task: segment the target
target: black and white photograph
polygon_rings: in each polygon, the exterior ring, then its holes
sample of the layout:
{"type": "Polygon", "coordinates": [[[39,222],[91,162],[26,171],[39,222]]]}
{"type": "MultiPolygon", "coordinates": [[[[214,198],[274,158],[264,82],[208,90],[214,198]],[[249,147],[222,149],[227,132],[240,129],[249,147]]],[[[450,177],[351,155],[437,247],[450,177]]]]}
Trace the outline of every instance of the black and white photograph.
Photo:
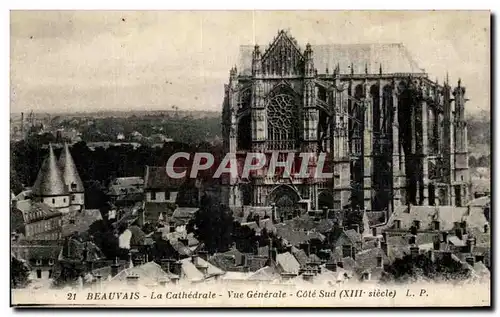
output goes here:
{"type": "Polygon", "coordinates": [[[329,307],[490,307],[492,266],[491,157],[490,11],[100,11],[12,10],[10,16],[10,306],[77,307],[329,307]]]}

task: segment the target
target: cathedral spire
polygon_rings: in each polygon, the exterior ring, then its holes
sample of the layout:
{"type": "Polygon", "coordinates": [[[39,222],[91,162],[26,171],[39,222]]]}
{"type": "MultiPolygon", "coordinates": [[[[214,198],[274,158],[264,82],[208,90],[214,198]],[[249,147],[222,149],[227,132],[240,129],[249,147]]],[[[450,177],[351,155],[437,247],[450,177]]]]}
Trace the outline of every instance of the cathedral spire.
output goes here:
{"type": "Polygon", "coordinates": [[[84,193],[84,187],[71,154],[67,143],[65,143],[64,148],[61,155],[59,159],[59,166],[63,174],[63,179],[65,184],[71,193],[84,193]]]}
{"type": "Polygon", "coordinates": [[[58,166],[56,157],[53,149],[52,144],[49,144],[49,155],[44,161],[40,169],[32,190],[34,195],[40,197],[59,196],[63,196],[68,194],[68,192],[64,182],[62,174],[58,166]]]}

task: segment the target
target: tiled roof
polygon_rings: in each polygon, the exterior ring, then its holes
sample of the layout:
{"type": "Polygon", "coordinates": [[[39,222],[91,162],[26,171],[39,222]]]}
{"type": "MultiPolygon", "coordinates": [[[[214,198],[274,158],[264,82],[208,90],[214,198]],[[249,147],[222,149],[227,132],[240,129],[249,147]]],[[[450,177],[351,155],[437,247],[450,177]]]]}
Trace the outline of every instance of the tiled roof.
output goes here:
{"type": "MultiPolygon", "coordinates": [[[[145,189],[171,189],[178,188],[185,183],[188,176],[181,178],[172,178],[168,176],[167,172],[166,167],[160,167],[146,166],[146,169],[144,185],[145,189]]],[[[188,170],[184,167],[174,167],[173,169],[176,173],[180,173],[188,170]]]]}
{"type": "Polygon", "coordinates": [[[262,229],[266,229],[269,232],[275,232],[276,228],[274,224],[273,223],[272,219],[269,218],[265,219],[260,219],[258,224],[256,221],[241,223],[242,226],[246,226],[253,230],[254,230],[259,233],[262,229]]]}
{"type": "Polygon", "coordinates": [[[182,264],[182,272],[184,277],[191,281],[199,281],[203,280],[207,277],[220,275],[224,275],[224,271],[218,268],[206,261],[199,257],[197,257],[197,261],[198,261],[197,265],[203,266],[207,268],[207,276],[204,275],[196,266],[192,261],[192,258],[188,258],[181,260],[182,264]]]}
{"type": "Polygon", "coordinates": [[[283,224],[276,225],[277,235],[285,240],[292,245],[296,246],[314,239],[317,239],[324,242],[325,236],[317,232],[296,231],[292,229],[289,225],[283,224]]]}
{"type": "Polygon", "coordinates": [[[353,229],[349,229],[344,231],[345,234],[353,244],[362,242],[362,238],[360,233],[353,229]]]}
{"type": "Polygon", "coordinates": [[[390,263],[388,258],[382,249],[378,248],[374,248],[372,249],[364,250],[356,254],[355,265],[355,269],[356,273],[361,274],[365,272],[371,273],[373,279],[378,279],[383,271],[383,267],[377,266],[377,258],[380,257],[382,258],[382,265],[390,263]]]}
{"type": "Polygon", "coordinates": [[[52,146],[50,144],[49,149],[49,155],[44,161],[40,169],[36,180],[33,186],[32,191],[35,196],[59,196],[68,195],[68,190],[65,184],[61,170],[59,168],[56,157],[53,150],[52,146]]]}
{"type": "Polygon", "coordinates": [[[300,266],[299,262],[296,259],[291,253],[288,252],[280,254],[277,254],[276,259],[277,264],[281,266],[281,267],[285,273],[298,273],[300,266]]]}
{"type": "MultiPolygon", "coordinates": [[[[350,74],[352,65],[354,74],[365,74],[365,67],[370,74],[378,74],[381,63],[384,73],[422,73],[425,71],[420,68],[403,44],[398,43],[384,44],[379,42],[374,44],[341,44],[311,45],[313,53],[313,59],[315,68],[321,73],[325,73],[325,68],[329,67],[331,71],[338,63],[341,74],[350,74]]],[[[250,45],[242,45],[240,49],[238,71],[243,75],[251,75],[252,57],[254,46],[250,45]]],[[[268,47],[263,45],[261,51],[263,55],[268,47]]]]}
{"type": "Polygon", "coordinates": [[[128,276],[139,276],[139,283],[157,283],[163,280],[169,281],[173,277],[177,277],[175,274],[164,272],[160,265],[154,262],[149,262],[139,266],[135,266],[131,268],[126,269],[120,272],[114,277],[113,276],[112,281],[126,281],[128,276]]]}
{"type": "Polygon", "coordinates": [[[471,201],[467,204],[468,206],[479,207],[485,207],[490,206],[491,202],[491,197],[489,196],[484,196],[479,198],[478,198],[471,201]]]}
{"type": "Polygon", "coordinates": [[[54,209],[43,203],[35,202],[31,202],[31,206],[29,210],[23,213],[24,220],[27,224],[43,220],[50,219],[55,217],[59,217],[63,214],[59,211],[54,209]]]}
{"type": "Polygon", "coordinates": [[[12,253],[16,254],[17,258],[26,260],[28,261],[34,259],[49,259],[56,260],[62,248],[62,245],[60,241],[23,241],[16,243],[12,243],[12,253]]]}
{"type": "Polygon", "coordinates": [[[68,189],[72,193],[84,193],[84,186],[70,152],[68,144],[66,143],[63,150],[58,162],[59,166],[63,173],[63,179],[68,189]]]}
{"type": "Polygon", "coordinates": [[[110,185],[111,186],[119,186],[132,187],[136,187],[138,184],[141,188],[144,184],[144,180],[143,177],[136,176],[138,177],[119,177],[114,179],[110,185]]]}
{"type": "Polygon", "coordinates": [[[395,221],[400,220],[400,229],[405,230],[409,230],[413,225],[415,220],[420,222],[420,229],[425,230],[434,230],[433,221],[440,221],[440,230],[453,230],[455,222],[459,222],[466,221],[468,227],[483,227],[487,221],[481,208],[475,207],[435,206],[410,206],[410,212],[407,212],[409,206],[397,206],[391,216],[385,228],[390,229],[395,227],[395,221]]]}
{"type": "Polygon", "coordinates": [[[292,249],[292,253],[296,259],[298,263],[302,266],[305,266],[309,261],[309,260],[304,250],[293,247],[292,249]]]}
{"type": "Polygon", "coordinates": [[[279,270],[274,266],[267,266],[258,270],[248,278],[248,280],[257,281],[273,281],[279,279],[280,279],[281,276],[279,270]]]}
{"type": "Polygon", "coordinates": [[[177,207],[174,211],[172,215],[173,218],[180,219],[189,219],[193,217],[197,210],[198,212],[199,208],[183,207],[177,207]]]}
{"type": "Polygon", "coordinates": [[[147,202],[144,204],[144,208],[145,220],[151,222],[157,222],[161,214],[166,214],[167,218],[172,216],[175,209],[175,205],[169,202],[147,202]]]}
{"type": "Polygon", "coordinates": [[[89,229],[90,225],[97,221],[102,219],[100,211],[96,209],[93,210],[89,209],[85,209],[80,212],[75,214],[73,218],[76,221],[73,223],[68,223],[63,226],[63,236],[68,236],[76,232],[81,233],[85,232],[89,229]]]}

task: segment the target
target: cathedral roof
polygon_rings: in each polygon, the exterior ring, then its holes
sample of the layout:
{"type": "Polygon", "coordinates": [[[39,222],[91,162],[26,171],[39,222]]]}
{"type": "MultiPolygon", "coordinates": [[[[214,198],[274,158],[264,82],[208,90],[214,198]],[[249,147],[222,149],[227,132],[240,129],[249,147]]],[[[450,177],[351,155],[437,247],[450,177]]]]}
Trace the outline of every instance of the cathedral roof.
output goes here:
{"type": "MultiPolygon", "coordinates": [[[[378,74],[382,65],[383,74],[406,73],[425,73],[425,70],[420,68],[404,45],[400,43],[391,43],[389,44],[377,43],[375,44],[341,44],[319,45],[311,45],[313,56],[314,66],[320,74],[324,74],[327,67],[331,74],[338,63],[341,74],[351,74],[351,64],[353,65],[353,74],[365,74],[365,66],[370,74],[378,74]]],[[[251,75],[252,57],[254,46],[250,45],[241,45],[240,50],[238,70],[241,75],[251,75]]],[[[261,52],[265,52],[268,47],[261,47],[261,52]]]]}
{"type": "Polygon", "coordinates": [[[43,162],[39,172],[36,180],[33,186],[32,191],[35,196],[58,196],[67,195],[68,193],[67,189],[63,180],[63,176],[58,166],[55,154],[51,145],[49,147],[49,155],[43,162]]]}
{"type": "Polygon", "coordinates": [[[70,152],[68,144],[65,144],[64,148],[60,157],[58,163],[63,174],[63,178],[66,185],[70,192],[84,192],[84,187],[81,179],[78,173],[77,169],[70,152]],[[72,184],[76,185],[76,188],[74,185],[72,188],[72,184]]]}

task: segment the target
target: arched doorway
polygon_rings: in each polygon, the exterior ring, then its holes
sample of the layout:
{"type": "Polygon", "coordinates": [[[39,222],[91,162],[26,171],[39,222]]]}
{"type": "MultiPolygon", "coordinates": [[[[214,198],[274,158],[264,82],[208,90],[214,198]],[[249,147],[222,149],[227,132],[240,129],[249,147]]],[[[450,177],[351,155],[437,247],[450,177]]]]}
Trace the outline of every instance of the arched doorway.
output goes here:
{"type": "Polygon", "coordinates": [[[280,185],[271,191],[268,199],[270,204],[274,203],[276,206],[276,215],[277,219],[283,218],[287,219],[287,215],[293,215],[295,208],[298,208],[298,204],[300,197],[296,190],[289,186],[285,185],[280,185]]]}
{"type": "Polygon", "coordinates": [[[329,209],[333,209],[334,207],[334,199],[332,193],[331,193],[327,191],[322,191],[318,196],[318,208],[321,209],[325,207],[326,207],[329,209]]]}

